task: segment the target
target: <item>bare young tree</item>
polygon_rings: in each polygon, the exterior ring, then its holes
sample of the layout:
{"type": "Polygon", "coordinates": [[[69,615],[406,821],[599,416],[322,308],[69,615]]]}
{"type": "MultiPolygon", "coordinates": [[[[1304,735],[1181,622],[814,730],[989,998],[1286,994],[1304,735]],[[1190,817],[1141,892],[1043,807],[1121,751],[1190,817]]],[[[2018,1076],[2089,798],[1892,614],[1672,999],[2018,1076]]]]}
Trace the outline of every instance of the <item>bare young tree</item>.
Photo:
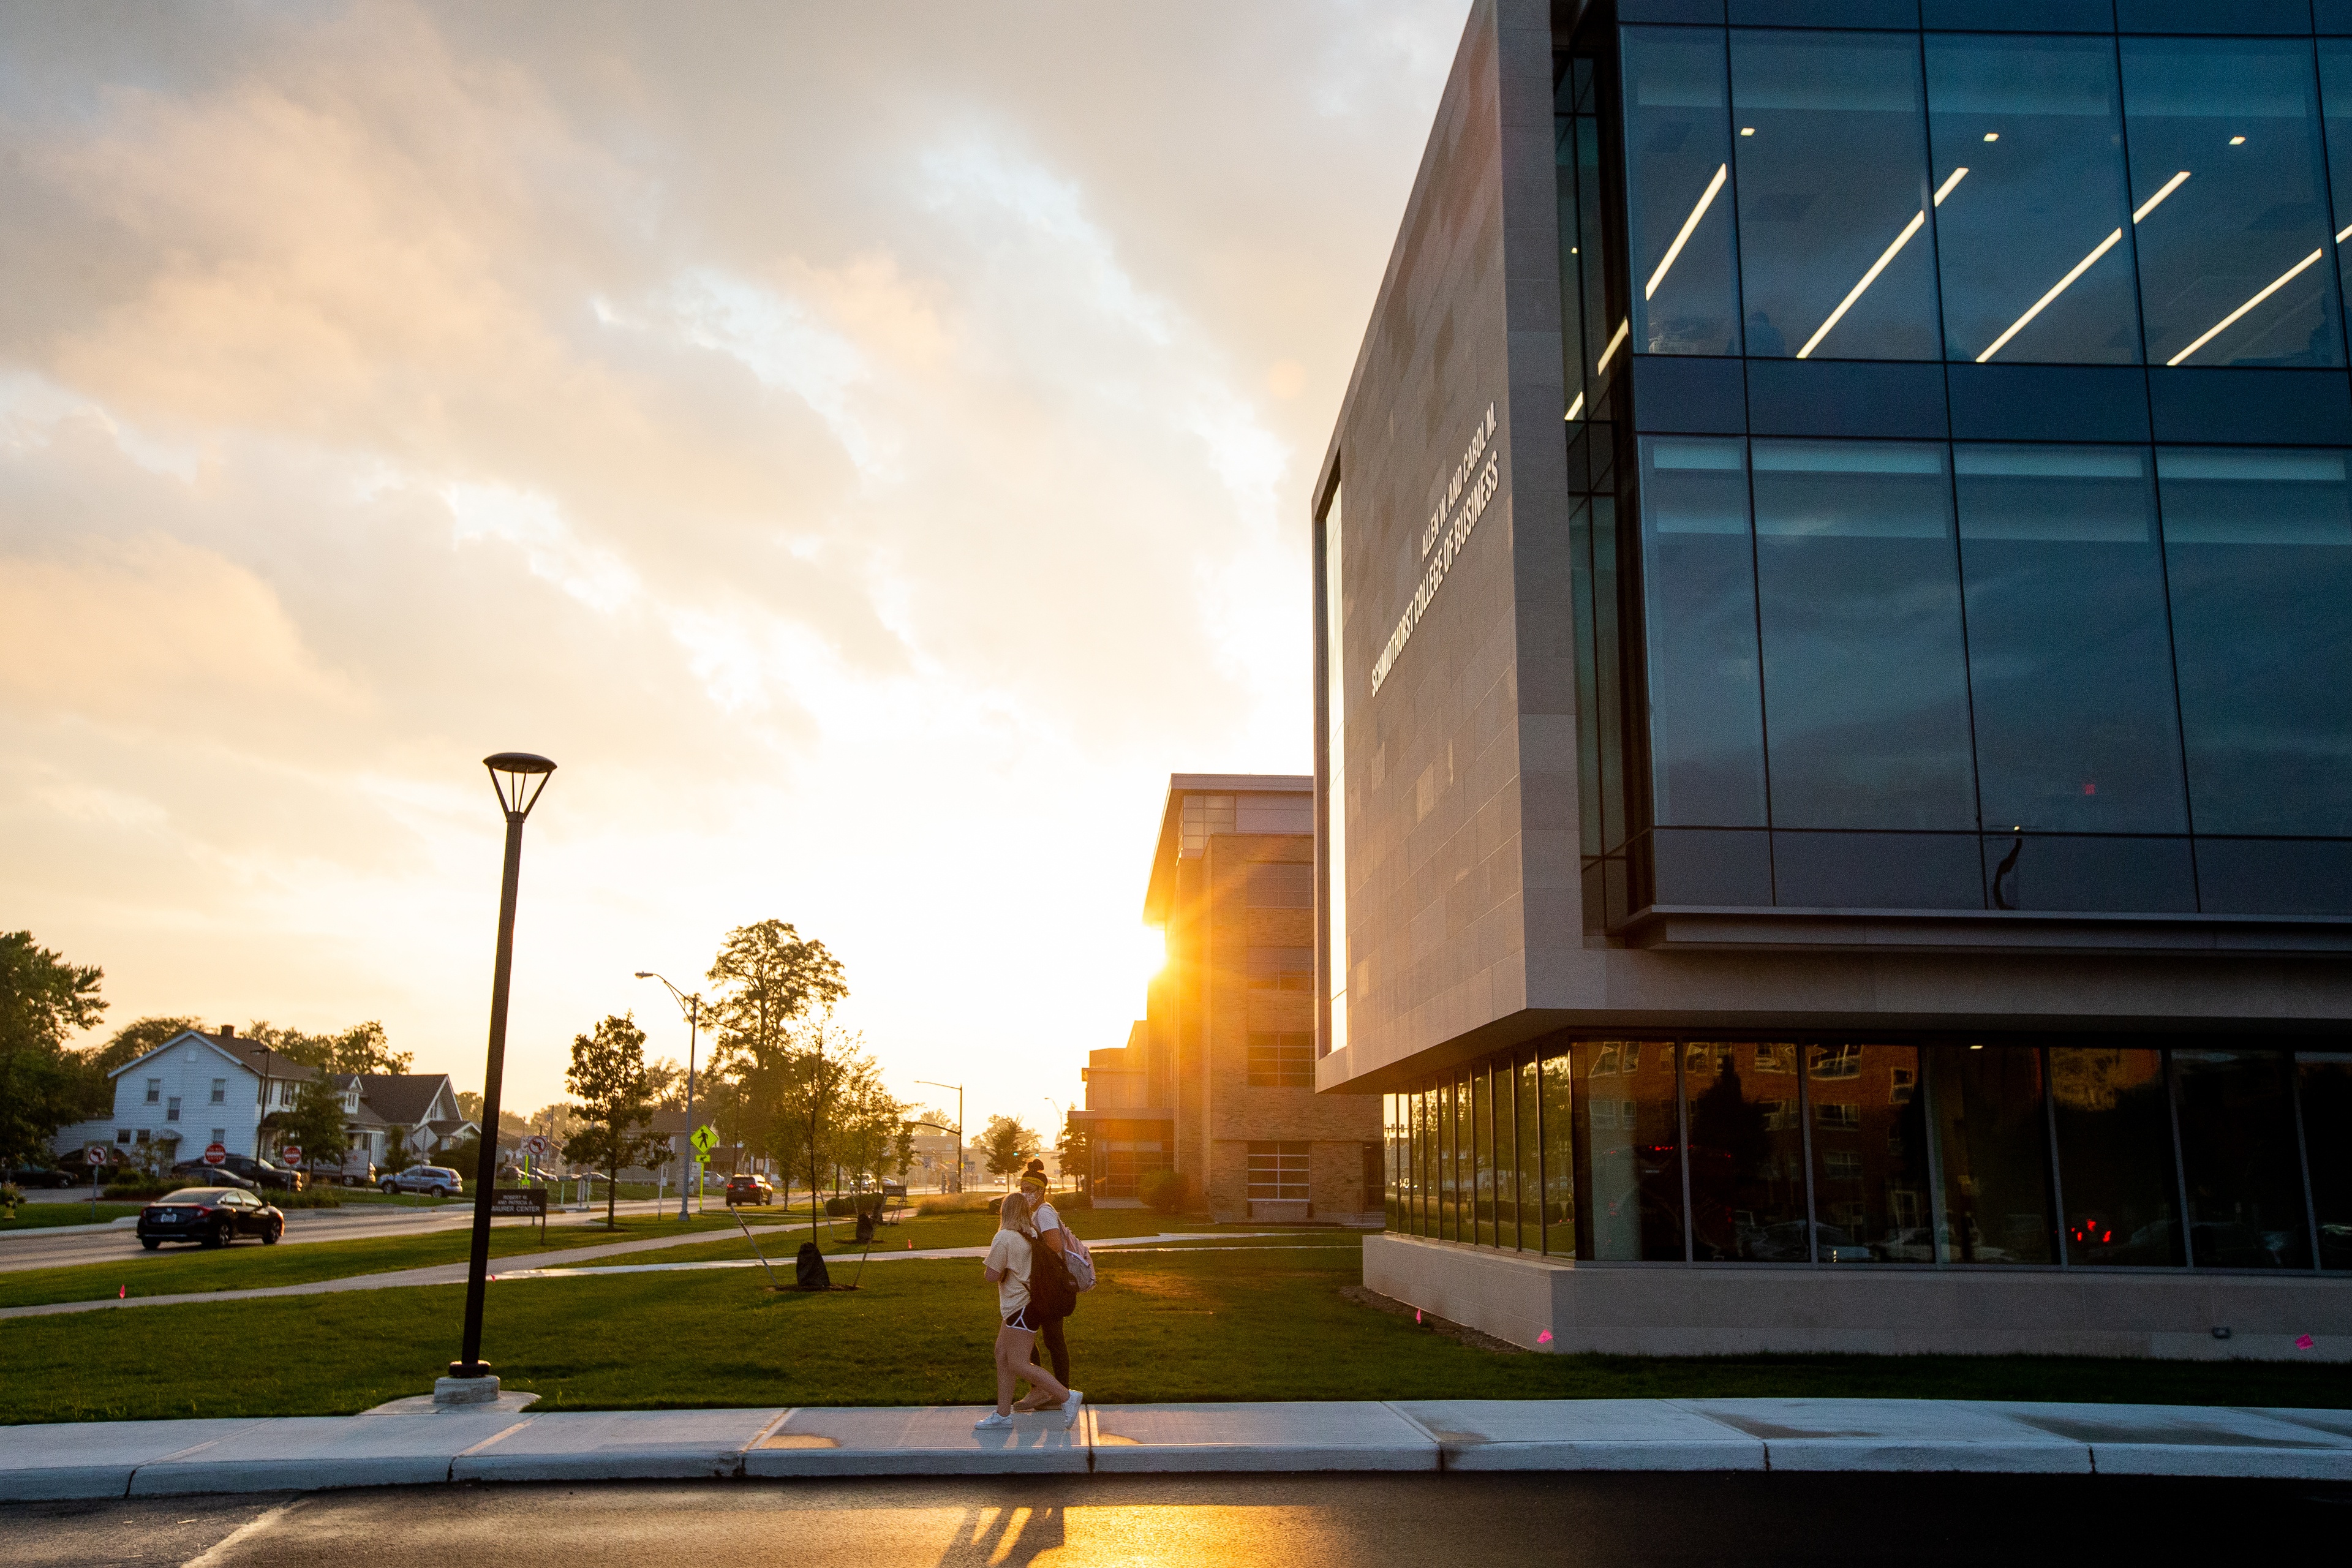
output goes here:
{"type": "Polygon", "coordinates": [[[565,1160],[602,1167],[608,1175],[608,1228],[616,1228],[617,1180],[623,1168],[640,1163],[653,1152],[655,1140],[639,1130],[650,1121],[652,1110],[647,1095],[643,1032],[627,1014],[605,1017],[592,1034],[574,1037],[565,1086],[579,1100],[572,1108],[583,1124],[563,1145],[565,1160]]]}

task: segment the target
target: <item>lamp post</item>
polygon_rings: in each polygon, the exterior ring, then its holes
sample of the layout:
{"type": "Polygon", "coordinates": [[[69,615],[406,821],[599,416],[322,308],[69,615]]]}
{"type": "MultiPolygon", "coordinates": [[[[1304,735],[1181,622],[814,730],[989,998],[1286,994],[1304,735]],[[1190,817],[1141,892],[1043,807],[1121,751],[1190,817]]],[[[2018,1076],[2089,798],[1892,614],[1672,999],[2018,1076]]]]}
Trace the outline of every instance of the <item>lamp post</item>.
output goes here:
{"type": "Polygon", "coordinates": [[[498,1382],[479,1352],[497,1154],[497,1142],[523,825],[556,764],[542,756],[520,752],[502,752],[485,758],[506,819],[502,885],[482,1110],[483,1135],[479,1144],[461,1360],[449,1363],[448,1375],[436,1385],[436,1402],[448,1404],[490,1403],[497,1398],[498,1382]]]}
{"type": "Polygon", "coordinates": [[[693,1150],[696,1047],[698,1035],[698,1016],[702,999],[698,994],[685,994],[656,972],[635,972],[635,979],[654,978],[664,985],[677,1002],[689,1022],[689,1055],[686,1102],[685,1146],[682,1152],[682,1171],[692,1170],[696,1174],[682,1181],[679,1216],[682,1223],[690,1219],[688,1185],[698,1193],[700,1164],[689,1155],[693,1150]]]}
{"type": "Polygon", "coordinates": [[[921,1085],[951,1089],[958,1094],[958,1107],[955,1132],[957,1142],[955,1173],[955,1193],[960,1195],[963,1193],[963,1167],[966,1160],[963,1131],[964,1086],[940,1083],[930,1080],[913,1080],[921,1085]]]}

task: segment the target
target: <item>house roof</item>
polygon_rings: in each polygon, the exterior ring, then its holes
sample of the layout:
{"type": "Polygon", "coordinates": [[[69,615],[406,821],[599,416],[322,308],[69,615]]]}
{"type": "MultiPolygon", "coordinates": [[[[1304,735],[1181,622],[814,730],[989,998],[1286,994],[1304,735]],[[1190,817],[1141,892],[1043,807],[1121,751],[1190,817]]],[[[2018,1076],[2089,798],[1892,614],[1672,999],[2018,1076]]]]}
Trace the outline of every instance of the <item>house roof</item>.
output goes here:
{"type": "Polygon", "coordinates": [[[109,1079],[119,1077],[162,1053],[194,1039],[233,1064],[259,1077],[289,1081],[308,1081],[319,1076],[315,1070],[255,1042],[228,1033],[215,1034],[190,1028],[172,1037],[154,1048],[110,1072],[109,1079]]]}
{"type": "MultiPolygon", "coordinates": [[[[441,1089],[451,1083],[446,1073],[359,1075],[364,1097],[389,1123],[404,1125],[422,1124],[426,1119],[441,1089]]],[[[448,1098],[455,1106],[454,1089],[448,1098]]]]}

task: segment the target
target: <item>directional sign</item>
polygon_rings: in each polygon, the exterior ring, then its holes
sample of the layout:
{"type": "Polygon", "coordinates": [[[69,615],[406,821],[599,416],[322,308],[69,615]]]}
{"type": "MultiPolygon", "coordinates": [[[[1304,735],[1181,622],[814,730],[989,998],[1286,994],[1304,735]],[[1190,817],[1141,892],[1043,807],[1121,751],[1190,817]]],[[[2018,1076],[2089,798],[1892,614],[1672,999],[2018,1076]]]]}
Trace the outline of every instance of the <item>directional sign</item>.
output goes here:
{"type": "Polygon", "coordinates": [[[519,1152],[527,1158],[539,1159],[546,1157],[551,1151],[551,1144],[549,1139],[541,1135],[533,1134],[523,1139],[519,1145],[519,1152]]]}
{"type": "Polygon", "coordinates": [[[304,1157],[300,1146],[289,1144],[282,1147],[279,1152],[281,1161],[289,1165],[299,1165],[304,1157]]]}
{"type": "Polygon", "coordinates": [[[706,1124],[693,1131],[690,1141],[699,1159],[705,1159],[719,1142],[718,1134],[713,1125],[706,1124]]]}
{"type": "Polygon", "coordinates": [[[94,1168],[111,1163],[113,1155],[112,1146],[104,1143],[93,1142],[85,1146],[84,1154],[86,1165],[94,1168]]]}
{"type": "Polygon", "coordinates": [[[217,1166],[223,1163],[227,1156],[227,1151],[222,1143],[210,1143],[204,1152],[203,1158],[205,1163],[211,1166],[217,1166]]]}

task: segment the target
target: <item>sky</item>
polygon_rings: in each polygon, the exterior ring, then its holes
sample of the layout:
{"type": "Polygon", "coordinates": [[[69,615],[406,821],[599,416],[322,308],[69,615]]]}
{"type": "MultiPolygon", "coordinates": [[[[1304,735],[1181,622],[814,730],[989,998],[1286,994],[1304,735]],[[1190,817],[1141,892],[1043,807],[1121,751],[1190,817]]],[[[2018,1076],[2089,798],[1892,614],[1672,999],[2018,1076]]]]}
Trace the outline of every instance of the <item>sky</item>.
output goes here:
{"type": "Polygon", "coordinates": [[[1042,1130],[1078,1099],[1087,1051],[1123,1044],[1159,950],[1140,906],[1170,773],[1310,771],[1309,495],[1466,11],[1464,0],[793,5],[7,4],[0,5],[0,923],[104,971],[110,1029],[151,1013],[325,1030],[378,1018],[417,1067],[481,1085],[503,824],[480,758],[534,750],[559,765],[526,830],[505,1100],[524,1110],[561,1098],[568,1043],[606,1014],[634,1009],[653,1054],[684,1056],[685,1026],[646,968],[695,990],[729,928],[775,917],[827,943],[852,988],[840,1011],[903,1097],[953,1109],[924,1079],[967,1084],[966,1124],[1010,1113],[1042,1130]]]}

